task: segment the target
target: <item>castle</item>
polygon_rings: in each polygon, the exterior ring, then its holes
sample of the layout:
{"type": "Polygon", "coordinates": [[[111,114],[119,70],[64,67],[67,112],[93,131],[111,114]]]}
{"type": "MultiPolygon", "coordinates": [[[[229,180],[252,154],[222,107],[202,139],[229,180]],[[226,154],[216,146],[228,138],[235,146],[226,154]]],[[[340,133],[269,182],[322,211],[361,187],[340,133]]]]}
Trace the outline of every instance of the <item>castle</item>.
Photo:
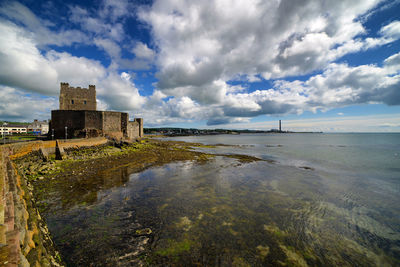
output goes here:
{"type": "Polygon", "coordinates": [[[54,135],[54,138],[85,138],[103,136],[120,140],[125,139],[134,139],[143,137],[143,118],[135,118],[134,121],[129,121],[129,113],[110,111],[96,111],[96,90],[95,85],[89,85],[90,88],[70,87],[68,83],[61,83],[60,87],[59,106],[59,110],[52,110],[51,119],[51,125],[48,133],[54,135]]]}

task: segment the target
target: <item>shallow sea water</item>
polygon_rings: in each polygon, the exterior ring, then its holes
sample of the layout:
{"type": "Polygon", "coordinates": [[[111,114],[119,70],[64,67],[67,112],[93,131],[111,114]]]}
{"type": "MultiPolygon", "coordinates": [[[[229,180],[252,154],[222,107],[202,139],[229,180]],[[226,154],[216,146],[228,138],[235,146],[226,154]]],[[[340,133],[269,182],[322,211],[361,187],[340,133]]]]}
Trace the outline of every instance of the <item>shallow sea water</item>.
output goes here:
{"type": "Polygon", "coordinates": [[[400,134],[262,134],[256,135],[227,135],[192,137],[177,137],[171,139],[191,142],[232,145],[197,149],[216,154],[246,154],[269,160],[249,163],[242,163],[233,158],[217,156],[202,164],[191,161],[178,162],[150,168],[138,173],[132,173],[127,165],[95,177],[86,177],[86,184],[71,184],[71,188],[91,192],[81,197],[88,200],[71,203],[62,200],[63,189],[56,187],[48,195],[49,208],[44,216],[58,248],[69,266],[135,266],[140,262],[151,265],[263,266],[267,265],[322,266],[400,266],[400,134]],[[84,187],[102,184],[94,191],[84,187]]]}

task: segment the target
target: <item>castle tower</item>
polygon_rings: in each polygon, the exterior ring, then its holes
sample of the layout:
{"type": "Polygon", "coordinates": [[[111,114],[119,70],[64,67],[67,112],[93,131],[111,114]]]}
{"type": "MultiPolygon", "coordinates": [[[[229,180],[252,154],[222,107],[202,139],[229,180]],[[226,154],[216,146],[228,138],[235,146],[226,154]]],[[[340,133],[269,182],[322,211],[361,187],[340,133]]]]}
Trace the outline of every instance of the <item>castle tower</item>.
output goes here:
{"type": "Polygon", "coordinates": [[[89,89],[85,88],[77,87],[70,87],[68,83],[60,83],[59,110],[87,110],[96,111],[96,92],[95,85],[89,85],[89,89]]]}

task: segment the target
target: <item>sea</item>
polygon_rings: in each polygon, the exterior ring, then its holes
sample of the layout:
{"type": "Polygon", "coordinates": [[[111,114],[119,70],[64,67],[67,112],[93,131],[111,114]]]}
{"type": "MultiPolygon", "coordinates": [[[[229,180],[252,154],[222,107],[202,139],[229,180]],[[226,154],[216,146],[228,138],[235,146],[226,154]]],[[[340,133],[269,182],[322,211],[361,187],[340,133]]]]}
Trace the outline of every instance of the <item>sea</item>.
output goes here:
{"type": "Polygon", "coordinates": [[[162,139],[205,144],[192,149],[216,155],[205,162],[188,161],[174,162],[132,173],[126,168],[114,173],[121,176],[115,186],[98,190],[94,203],[78,205],[44,215],[55,242],[69,266],[134,266],[138,264],[153,266],[400,266],[400,133],[277,133],[273,134],[249,134],[170,137],[162,139]],[[247,162],[228,156],[235,154],[252,156],[263,160],[247,162]]]}

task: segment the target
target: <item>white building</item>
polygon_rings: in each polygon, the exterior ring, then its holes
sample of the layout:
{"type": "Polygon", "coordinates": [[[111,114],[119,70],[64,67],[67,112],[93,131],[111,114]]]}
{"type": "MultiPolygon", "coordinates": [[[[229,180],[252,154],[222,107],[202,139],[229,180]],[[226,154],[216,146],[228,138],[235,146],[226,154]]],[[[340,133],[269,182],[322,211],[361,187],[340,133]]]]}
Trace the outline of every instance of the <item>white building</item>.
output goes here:
{"type": "Polygon", "coordinates": [[[47,121],[39,121],[35,119],[33,123],[28,126],[28,132],[34,132],[42,134],[47,134],[49,130],[49,125],[47,121]]]}
{"type": "Polygon", "coordinates": [[[8,124],[4,125],[0,125],[0,135],[6,134],[7,135],[25,133],[27,133],[27,126],[25,125],[11,124],[8,124]]]}

